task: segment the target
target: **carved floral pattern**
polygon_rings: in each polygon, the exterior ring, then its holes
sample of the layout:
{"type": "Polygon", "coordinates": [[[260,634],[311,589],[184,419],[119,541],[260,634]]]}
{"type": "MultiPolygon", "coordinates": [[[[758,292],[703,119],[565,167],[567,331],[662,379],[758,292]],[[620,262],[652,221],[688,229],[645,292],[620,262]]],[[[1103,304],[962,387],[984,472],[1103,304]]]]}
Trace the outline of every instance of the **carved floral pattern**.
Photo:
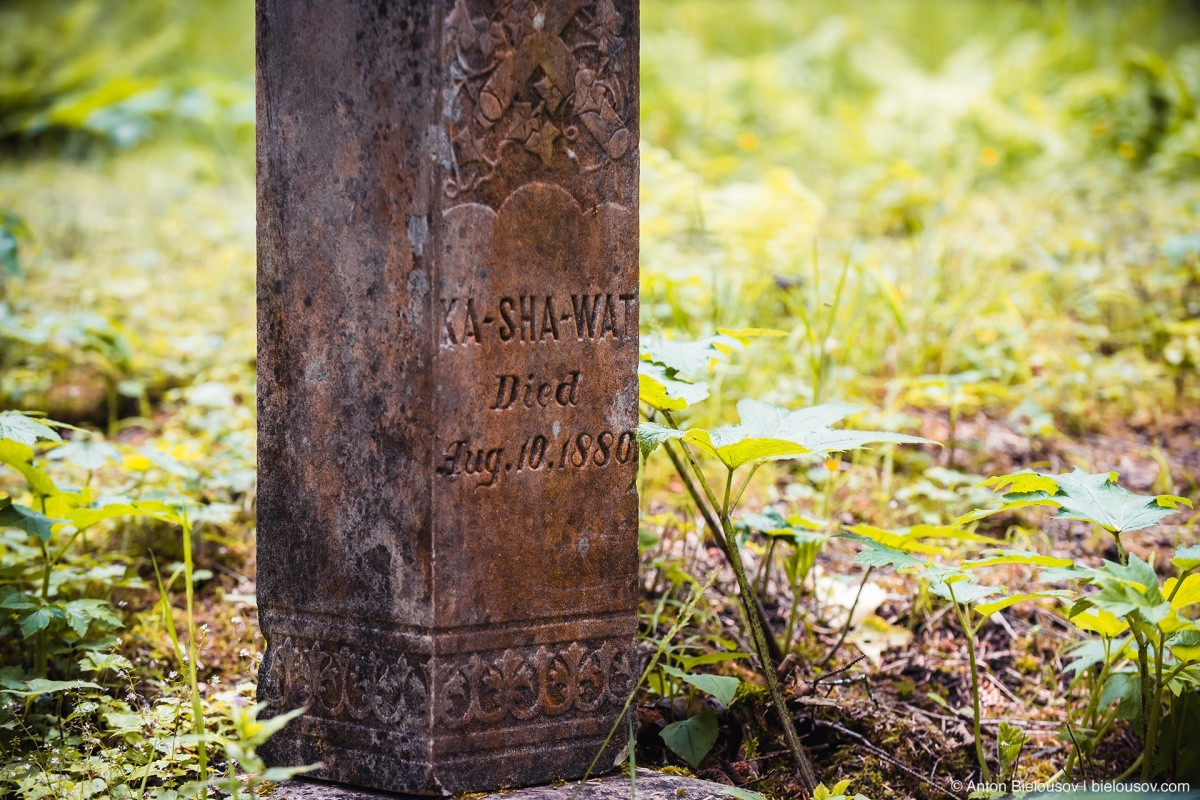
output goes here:
{"type": "Polygon", "coordinates": [[[622,705],[633,685],[632,651],[610,642],[591,648],[576,642],[560,649],[544,647],[526,650],[512,649],[497,653],[467,654],[439,668],[438,721],[450,727],[462,727],[468,724],[498,724],[507,719],[522,721],[541,716],[555,717],[573,710],[585,713],[595,712],[607,704],[622,705]]]}
{"type": "Polygon", "coordinates": [[[270,650],[268,656],[269,663],[260,690],[264,699],[279,711],[306,705],[314,716],[391,724],[415,721],[422,716],[427,705],[426,678],[405,654],[358,650],[318,641],[286,639],[270,650]]]}
{"type": "Polygon", "coordinates": [[[592,172],[626,156],[637,145],[625,122],[629,105],[623,89],[622,61],[627,41],[620,34],[624,21],[611,0],[541,0],[512,0],[496,3],[491,15],[473,15],[468,0],[457,0],[443,27],[443,60],[450,86],[445,96],[444,116],[448,124],[454,159],[444,185],[447,198],[460,199],[495,178],[503,149],[514,146],[537,156],[545,167],[555,169],[571,163],[581,172],[592,172]]]}
{"type": "MultiPolygon", "coordinates": [[[[437,667],[437,720],[453,729],[472,724],[494,725],[563,715],[571,711],[588,715],[607,705],[622,705],[634,683],[632,641],[627,649],[609,641],[593,646],[577,643],[456,655],[437,667]]],[[[313,716],[369,723],[419,725],[427,716],[428,693],[424,670],[413,664],[410,656],[287,637],[270,649],[260,693],[277,712],[306,705],[313,716]]]]}

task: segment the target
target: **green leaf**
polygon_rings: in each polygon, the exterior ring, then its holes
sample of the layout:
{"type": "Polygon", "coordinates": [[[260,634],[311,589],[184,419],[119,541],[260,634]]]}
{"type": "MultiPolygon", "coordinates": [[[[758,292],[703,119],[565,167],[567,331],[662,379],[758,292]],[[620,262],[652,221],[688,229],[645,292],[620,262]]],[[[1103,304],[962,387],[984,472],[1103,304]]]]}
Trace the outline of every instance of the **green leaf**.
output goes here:
{"type": "Polygon", "coordinates": [[[93,442],[85,440],[73,440],[53,450],[48,454],[50,459],[66,461],[84,470],[93,471],[100,468],[106,463],[110,461],[120,464],[123,460],[121,455],[117,448],[105,442],[93,442]]]}
{"type": "Polygon", "coordinates": [[[1109,675],[1102,691],[1100,701],[1100,708],[1107,709],[1115,700],[1120,702],[1118,718],[1122,720],[1137,720],[1141,715],[1141,706],[1142,688],[1140,678],[1136,673],[1128,672],[1114,672],[1109,675]]]}
{"type": "Polygon", "coordinates": [[[45,440],[55,442],[62,442],[59,434],[50,427],[34,419],[15,411],[0,412],[0,440],[11,440],[30,447],[34,446],[38,440],[45,440]]]}
{"type": "Polygon", "coordinates": [[[963,567],[969,569],[1001,565],[1026,565],[1042,567],[1058,568],[1070,566],[1074,563],[1072,559],[1049,556],[1018,550],[998,550],[994,553],[983,558],[964,562],[963,567]]]}
{"type": "Polygon", "coordinates": [[[765,796],[754,791],[738,787],[726,786],[720,789],[720,796],[737,798],[740,800],[768,800],[765,796]]]}
{"type": "Polygon", "coordinates": [[[707,399],[709,393],[708,384],[699,382],[687,382],[669,377],[666,368],[660,365],[644,361],[639,363],[638,373],[639,385],[639,400],[658,410],[674,411],[683,409],[707,399]]]}
{"type": "Polygon", "coordinates": [[[718,723],[716,715],[706,708],[686,721],[676,722],[668,725],[660,732],[660,736],[668,747],[695,769],[711,749],[718,736],[718,723]]]}
{"type": "Polygon", "coordinates": [[[32,464],[34,453],[30,446],[11,439],[0,439],[0,463],[6,464],[22,475],[25,479],[34,493],[44,496],[56,494],[58,490],[50,477],[32,464]]]}
{"type": "Polygon", "coordinates": [[[93,621],[103,623],[104,627],[111,628],[121,627],[121,620],[113,612],[105,600],[90,598],[71,600],[61,607],[67,623],[78,636],[83,637],[93,621]]]}
{"type": "Polygon", "coordinates": [[[67,691],[82,689],[101,689],[99,685],[90,682],[78,680],[61,681],[36,678],[22,683],[22,689],[5,688],[0,690],[0,694],[6,694],[16,697],[27,698],[67,691]]]}
{"type": "Polygon", "coordinates": [[[19,529],[30,535],[36,536],[44,542],[48,542],[52,533],[52,529],[55,524],[66,522],[68,520],[53,519],[22,505],[13,504],[9,498],[2,498],[0,502],[0,529],[5,527],[19,529]]]}
{"type": "Polygon", "coordinates": [[[1006,722],[1001,722],[999,728],[997,739],[997,749],[1001,775],[1007,775],[1018,759],[1021,750],[1027,740],[1026,735],[1023,730],[1006,722]]]}
{"type": "Polygon", "coordinates": [[[718,362],[726,361],[730,352],[743,348],[742,342],[731,336],[719,334],[695,341],[675,341],[652,335],[644,338],[641,347],[643,360],[647,360],[661,365],[676,373],[676,377],[688,379],[707,374],[712,365],[718,362]]]}
{"type": "Polygon", "coordinates": [[[691,674],[668,665],[662,665],[663,671],[672,676],[689,684],[719,700],[726,707],[730,706],[741,682],[738,678],[705,674],[691,674]]]}
{"type": "Polygon", "coordinates": [[[985,586],[964,578],[957,580],[949,579],[942,581],[931,581],[929,590],[942,597],[964,605],[971,605],[982,599],[996,595],[1004,591],[1001,587],[993,586],[985,586]]]}
{"type": "Polygon", "coordinates": [[[68,513],[69,521],[78,528],[84,528],[103,520],[124,517],[147,517],[174,524],[181,524],[181,518],[178,512],[171,506],[160,501],[122,502],[118,501],[92,508],[75,508],[68,513]]]}
{"type": "Polygon", "coordinates": [[[856,541],[864,546],[853,559],[854,563],[864,566],[878,568],[888,566],[893,566],[898,569],[907,569],[927,566],[927,562],[899,549],[883,544],[865,536],[854,533],[842,533],[841,537],[856,541]]]}
{"type": "Polygon", "coordinates": [[[1094,522],[1113,532],[1135,531],[1158,523],[1175,512],[1178,504],[1173,496],[1161,503],[1159,498],[1137,495],[1115,483],[1115,473],[1092,474],[1076,468],[1071,474],[1054,476],[1061,493],[1053,498],[1063,509],[1056,517],[1094,522]]]}
{"type": "MultiPolygon", "coordinates": [[[[1047,590],[1037,592],[1012,595],[993,601],[976,605],[974,610],[985,618],[997,612],[1026,601],[1051,597],[1060,598],[1072,597],[1072,593],[1062,590],[1047,590]]],[[[955,591],[957,597],[958,591],[956,586],[955,591]]]]}
{"type": "Polygon", "coordinates": [[[38,632],[48,627],[55,615],[52,609],[48,607],[43,607],[32,611],[19,617],[19,625],[24,638],[28,638],[38,632]]]}
{"type": "Polygon", "coordinates": [[[1096,633],[1102,637],[1112,639],[1119,635],[1128,629],[1128,622],[1122,617],[1118,617],[1110,612],[1094,606],[1089,603],[1086,608],[1072,609],[1068,618],[1078,629],[1096,633]]]}
{"type": "Polygon", "coordinates": [[[1005,502],[982,509],[978,509],[955,519],[951,524],[956,526],[963,525],[1000,513],[1028,507],[1041,506],[1058,506],[1057,502],[1050,498],[1024,498],[1005,502]]]}
{"type": "Polygon", "coordinates": [[[87,672],[95,672],[99,673],[106,672],[132,671],[133,667],[130,661],[122,655],[115,653],[107,653],[87,652],[79,662],[80,669],[87,672]]]}
{"type": "Polygon", "coordinates": [[[991,479],[984,483],[995,488],[1010,487],[1011,491],[1004,496],[1004,502],[997,506],[972,512],[956,520],[954,524],[965,524],[999,512],[1034,505],[1056,505],[1061,508],[1056,518],[1093,522],[1112,532],[1134,531],[1157,524],[1170,515],[1181,505],[1191,505],[1189,500],[1172,495],[1146,496],[1134,494],[1116,483],[1117,476],[1115,472],[1089,473],[1077,468],[1071,474],[1049,475],[1033,472],[1023,472],[991,479]]]}
{"type": "Polygon", "coordinates": [[[1175,567],[1181,571],[1191,570],[1200,567],[1200,545],[1191,545],[1178,549],[1171,562],[1175,567]]]}
{"type": "Polygon", "coordinates": [[[990,488],[1000,494],[1044,492],[1051,495],[1057,491],[1058,485],[1053,478],[1028,470],[1012,474],[992,477],[977,485],[990,488]]]}
{"type": "Polygon", "coordinates": [[[683,438],[684,432],[677,429],[651,422],[645,422],[640,424],[636,430],[636,436],[641,454],[644,460],[663,443],[670,440],[683,438]]]}
{"type": "Polygon", "coordinates": [[[700,448],[716,456],[730,469],[735,469],[748,463],[771,460],[791,458],[810,453],[807,447],[789,440],[743,436],[739,426],[724,426],[710,432],[702,429],[695,429],[688,431],[683,440],[700,448]]]}
{"type": "Polygon", "coordinates": [[[731,469],[753,462],[791,458],[810,453],[820,454],[855,449],[874,442],[935,443],[929,440],[897,433],[832,429],[831,425],[858,411],[857,407],[839,404],[829,404],[791,410],[765,402],[747,398],[738,402],[739,424],[719,427],[711,431],[696,429],[689,431],[685,440],[714,454],[731,469]]]}

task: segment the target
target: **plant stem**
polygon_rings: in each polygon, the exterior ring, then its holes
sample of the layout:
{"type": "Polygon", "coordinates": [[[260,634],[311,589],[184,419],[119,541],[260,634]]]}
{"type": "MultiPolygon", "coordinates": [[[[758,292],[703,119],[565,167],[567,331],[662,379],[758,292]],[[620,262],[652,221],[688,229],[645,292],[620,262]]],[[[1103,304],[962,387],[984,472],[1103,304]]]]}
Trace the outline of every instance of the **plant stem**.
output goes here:
{"type": "MultiPolygon", "coordinates": [[[[204,719],[197,679],[197,656],[194,605],[194,591],[192,545],[192,529],[186,520],[182,520],[182,532],[185,578],[186,608],[188,631],[188,675],[194,720],[194,727],[198,740],[197,748],[200,778],[206,782],[208,778],[204,719]]],[[[202,797],[207,797],[207,787],[202,790],[202,797]]]]}
{"type": "Polygon", "coordinates": [[[768,587],[770,568],[778,541],[778,538],[772,537],[761,562],[754,582],[758,592],[765,593],[768,587]]]}
{"type": "MultiPolygon", "coordinates": [[[[688,493],[699,510],[728,562],[732,563],[730,550],[726,542],[722,525],[713,509],[717,507],[715,495],[704,480],[705,493],[713,501],[711,505],[705,503],[701,496],[701,491],[676,452],[668,441],[664,447],[688,493]]],[[[760,624],[764,630],[769,630],[766,620],[765,610],[759,597],[755,593],[753,606],[747,608],[747,613],[757,613],[760,624]]],[[[783,662],[784,655],[779,645],[771,635],[768,647],[773,668],[783,662]]],[[[703,479],[703,474],[694,457],[685,445],[679,445],[692,468],[703,479]]],[[[669,412],[663,412],[671,427],[677,427],[669,412]]],[[[790,645],[790,637],[786,644],[790,645]]]]}
{"type": "Polygon", "coordinates": [[[853,601],[848,613],[847,618],[837,641],[820,663],[819,666],[823,667],[830,663],[837,652],[844,642],[852,625],[853,615],[856,609],[866,584],[874,568],[869,565],[864,573],[853,601]]]}
{"type": "Polygon", "coordinates": [[[1146,756],[1142,768],[1142,780],[1147,783],[1152,777],[1157,760],[1158,734],[1163,698],[1163,651],[1165,644],[1166,633],[1160,633],[1155,652],[1155,676],[1153,684],[1153,693],[1149,710],[1150,716],[1147,725],[1147,735],[1144,752],[1146,756]]]}
{"type": "Polygon", "coordinates": [[[792,754],[804,785],[810,793],[814,791],[818,783],[814,768],[797,734],[778,682],[775,670],[771,663],[766,636],[757,616],[752,609],[755,594],[747,578],[737,545],[733,526],[730,517],[729,497],[732,483],[733,471],[728,470],[725,490],[725,501],[721,508],[721,519],[730,554],[732,566],[738,581],[740,595],[749,619],[752,635],[763,670],[763,674],[780,722],[784,730],[785,740],[792,754]]]}
{"type": "Polygon", "coordinates": [[[982,779],[986,782],[992,780],[982,743],[981,730],[981,708],[977,660],[975,648],[975,630],[971,628],[961,606],[957,602],[954,596],[952,584],[947,584],[953,605],[963,631],[968,652],[971,680],[971,689],[973,704],[973,728],[976,754],[980,769],[982,779]]]}

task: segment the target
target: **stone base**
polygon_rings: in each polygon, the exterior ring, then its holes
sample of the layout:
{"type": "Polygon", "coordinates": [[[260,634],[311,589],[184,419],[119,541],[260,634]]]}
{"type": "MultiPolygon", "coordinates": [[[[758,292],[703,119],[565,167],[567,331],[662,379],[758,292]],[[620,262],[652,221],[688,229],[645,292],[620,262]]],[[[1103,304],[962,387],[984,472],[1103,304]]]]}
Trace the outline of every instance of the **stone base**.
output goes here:
{"type": "MultiPolygon", "coordinates": [[[[638,769],[637,773],[636,794],[640,800],[712,800],[729,796],[722,794],[727,787],[714,782],[638,769]]],[[[313,781],[296,780],[278,784],[271,800],[393,800],[409,796],[363,790],[313,781]]],[[[588,780],[576,800],[627,800],[630,796],[630,780],[626,773],[588,780]]],[[[564,784],[505,791],[485,796],[492,800],[569,800],[577,784],[573,782],[564,784]]]]}

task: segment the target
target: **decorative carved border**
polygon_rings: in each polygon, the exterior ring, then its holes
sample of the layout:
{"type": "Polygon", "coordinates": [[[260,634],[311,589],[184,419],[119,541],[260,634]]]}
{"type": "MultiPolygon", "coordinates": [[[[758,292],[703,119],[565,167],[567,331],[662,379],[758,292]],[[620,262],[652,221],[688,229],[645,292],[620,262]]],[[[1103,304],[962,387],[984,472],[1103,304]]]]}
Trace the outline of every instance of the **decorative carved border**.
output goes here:
{"type": "MultiPolygon", "coordinates": [[[[540,717],[556,718],[572,711],[587,715],[609,705],[622,705],[633,685],[635,665],[632,639],[627,648],[609,639],[601,642],[575,642],[435,657],[437,679],[433,693],[437,723],[449,729],[522,723],[540,717]]],[[[422,729],[429,724],[429,656],[370,650],[288,636],[270,649],[260,695],[276,712],[305,705],[312,717],[422,729]]]]}
{"type": "Polygon", "coordinates": [[[427,663],[417,664],[408,654],[359,649],[287,635],[279,644],[269,648],[264,678],[259,688],[260,696],[276,711],[306,706],[312,716],[394,725],[419,726],[428,706],[427,663]]]}
{"type": "Polygon", "coordinates": [[[456,656],[447,663],[438,665],[437,722],[450,728],[462,728],[472,725],[496,725],[506,721],[526,721],[542,716],[557,717],[573,710],[586,714],[597,711],[607,704],[622,705],[632,687],[634,671],[632,641],[629,648],[621,648],[611,640],[600,644],[575,642],[570,644],[456,656]]]}

